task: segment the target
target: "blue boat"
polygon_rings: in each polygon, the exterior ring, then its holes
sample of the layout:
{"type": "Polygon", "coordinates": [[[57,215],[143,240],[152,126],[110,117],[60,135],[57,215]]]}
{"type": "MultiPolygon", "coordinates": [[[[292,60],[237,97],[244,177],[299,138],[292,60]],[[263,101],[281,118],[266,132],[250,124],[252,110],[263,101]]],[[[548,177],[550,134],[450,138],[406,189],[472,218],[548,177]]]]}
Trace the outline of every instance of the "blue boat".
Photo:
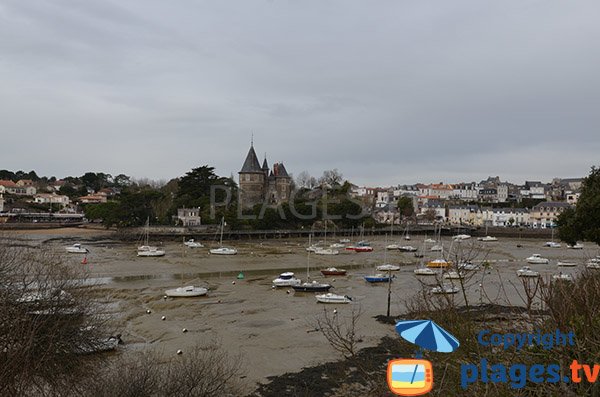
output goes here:
{"type": "Polygon", "coordinates": [[[391,277],[387,275],[379,274],[375,274],[377,275],[372,275],[364,276],[364,278],[367,282],[372,283],[385,283],[390,282],[391,278],[395,277],[393,276],[391,277]]]}

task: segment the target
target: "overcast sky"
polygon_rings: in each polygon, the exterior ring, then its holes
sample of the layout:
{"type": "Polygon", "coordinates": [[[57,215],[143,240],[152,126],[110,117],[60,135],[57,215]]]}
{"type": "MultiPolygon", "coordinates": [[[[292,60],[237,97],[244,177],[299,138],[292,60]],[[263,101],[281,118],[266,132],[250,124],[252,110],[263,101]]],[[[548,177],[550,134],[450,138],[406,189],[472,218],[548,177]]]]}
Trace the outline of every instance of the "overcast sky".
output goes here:
{"type": "Polygon", "coordinates": [[[478,181],[491,175],[515,182],[587,175],[592,164],[600,165],[600,1],[506,0],[494,2],[475,0],[431,1],[409,0],[270,0],[208,1],[120,0],[3,0],[0,4],[0,169],[36,171],[41,175],[80,175],[89,170],[166,180],[179,176],[194,167],[209,163],[221,175],[238,174],[249,147],[252,133],[259,158],[266,152],[270,163],[281,160],[295,176],[304,170],[318,177],[324,169],[338,168],[349,180],[362,185],[388,185],[397,183],[478,181]]]}

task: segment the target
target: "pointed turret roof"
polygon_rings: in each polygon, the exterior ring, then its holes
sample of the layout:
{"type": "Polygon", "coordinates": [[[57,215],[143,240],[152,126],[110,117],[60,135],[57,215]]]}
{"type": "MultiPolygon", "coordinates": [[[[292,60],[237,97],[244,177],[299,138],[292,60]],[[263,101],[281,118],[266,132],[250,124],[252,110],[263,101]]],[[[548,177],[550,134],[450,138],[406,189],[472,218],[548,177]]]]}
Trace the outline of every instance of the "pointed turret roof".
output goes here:
{"type": "Polygon", "coordinates": [[[289,177],[289,176],[283,164],[284,163],[275,163],[274,166],[274,172],[275,176],[280,177],[289,177]]]}
{"type": "Polygon", "coordinates": [[[263,171],[268,172],[269,169],[266,157],[266,154],[263,162],[262,169],[263,171]]]}
{"type": "Polygon", "coordinates": [[[289,176],[285,167],[283,163],[279,163],[279,176],[282,177],[289,177],[289,176]]]}
{"type": "Polygon", "coordinates": [[[254,149],[253,145],[252,144],[248,153],[240,173],[249,172],[263,172],[254,149]]]}

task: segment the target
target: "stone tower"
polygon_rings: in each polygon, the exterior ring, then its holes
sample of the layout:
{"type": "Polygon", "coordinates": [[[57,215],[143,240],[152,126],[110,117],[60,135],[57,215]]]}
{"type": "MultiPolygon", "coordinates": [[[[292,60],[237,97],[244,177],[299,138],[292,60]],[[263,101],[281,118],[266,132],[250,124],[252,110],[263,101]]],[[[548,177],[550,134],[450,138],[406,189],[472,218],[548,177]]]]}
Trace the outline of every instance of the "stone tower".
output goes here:
{"type": "Polygon", "coordinates": [[[266,177],[265,172],[260,165],[252,143],[244,163],[239,173],[239,201],[242,208],[250,208],[258,203],[262,203],[265,196],[266,177]]]}
{"type": "Polygon", "coordinates": [[[274,163],[271,171],[267,163],[266,155],[261,168],[252,143],[245,161],[239,174],[239,194],[240,206],[244,209],[252,208],[255,204],[277,204],[289,200],[291,192],[291,178],[284,167],[283,163],[274,163]]]}

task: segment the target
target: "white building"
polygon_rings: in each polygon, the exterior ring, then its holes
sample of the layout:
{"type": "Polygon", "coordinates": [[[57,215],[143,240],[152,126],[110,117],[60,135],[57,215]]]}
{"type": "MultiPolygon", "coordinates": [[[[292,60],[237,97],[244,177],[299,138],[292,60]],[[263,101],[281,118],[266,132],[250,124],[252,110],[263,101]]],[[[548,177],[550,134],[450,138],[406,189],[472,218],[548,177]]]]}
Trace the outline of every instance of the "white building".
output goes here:
{"type": "Polygon", "coordinates": [[[452,197],[460,199],[467,201],[473,201],[477,200],[478,196],[479,187],[474,183],[460,183],[452,185],[453,187],[452,193],[452,197]]]}
{"type": "Polygon", "coordinates": [[[34,202],[40,204],[59,204],[65,206],[69,204],[70,200],[68,196],[63,195],[51,194],[42,193],[34,195],[34,202]]]}
{"type": "Polygon", "coordinates": [[[454,225],[476,225],[476,216],[480,209],[476,206],[450,206],[448,209],[448,222],[454,225]]]}
{"type": "Polygon", "coordinates": [[[200,226],[201,224],[200,208],[179,208],[178,213],[176,217],[176,222],[184,226],[200,226]]]}
{"type": "Polygon", "coordinates": [[[521,208],[486,208],[482,210],[483,213],[484,225],[496,226],[497,227],[520,226],[529,226],[530,222],[530,215],[528,210],[521,208]]]}

